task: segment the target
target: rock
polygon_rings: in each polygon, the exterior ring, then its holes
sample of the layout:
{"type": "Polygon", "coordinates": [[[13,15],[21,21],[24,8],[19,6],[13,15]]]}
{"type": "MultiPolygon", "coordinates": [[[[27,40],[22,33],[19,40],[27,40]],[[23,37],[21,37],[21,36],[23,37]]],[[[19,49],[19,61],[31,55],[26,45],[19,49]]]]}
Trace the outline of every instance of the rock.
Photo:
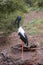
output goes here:
{"type": "Polygon", "coordinates": [[[43,61],[42,61],[37,64],[39,65],[43,65],[43,61]]]}
{"type": "Polygon", "coordinates": [[[7,49],[4,50],[0,53],[5,56],[7,55],[8,51],[7,49]]]}
{"type": "Polygon", "coordinates": [[[9,65],[13,65],[13,63],[11,62],[9,62],[9,65]]]}
{"type": "Polygon", "coordinates": [[[33,44],[29,47],[32,48],[37,48],[37,45],[33,44]]]}
{"type": "Polygon", "coordinates": [[[17,65],[25,65],[24,61],[20,60],[17,62],[17,65]]]}
{"type": "Polygon", "coordinates": [[[30,62],[29,60],[25,60],[24,64],[25,62],[25,65],[33,65],[33,63],[30,59],[30,62]]]}

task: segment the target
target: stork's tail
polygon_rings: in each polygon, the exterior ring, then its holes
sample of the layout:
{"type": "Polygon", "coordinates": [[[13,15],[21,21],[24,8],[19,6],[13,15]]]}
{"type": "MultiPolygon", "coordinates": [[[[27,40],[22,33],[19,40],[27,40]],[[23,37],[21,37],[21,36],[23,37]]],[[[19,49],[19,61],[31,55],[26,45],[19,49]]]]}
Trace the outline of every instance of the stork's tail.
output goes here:
{"type": "Polygon", "coordinates": [[[27,34],[23,34],[25,35],[26,42],[26,46],[28,46],[28,39],[26,35],[27,34]]]}

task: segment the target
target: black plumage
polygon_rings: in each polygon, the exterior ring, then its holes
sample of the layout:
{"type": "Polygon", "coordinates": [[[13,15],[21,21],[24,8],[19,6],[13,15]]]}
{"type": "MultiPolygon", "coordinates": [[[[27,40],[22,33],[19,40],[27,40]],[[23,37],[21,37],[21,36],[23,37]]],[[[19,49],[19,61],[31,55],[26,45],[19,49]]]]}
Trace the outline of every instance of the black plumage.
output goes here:
{"type": "Polygon", "coordinates": [[[26,44],[26,46],[28,46],[28,39],[25,33],[24,36],[21,33],[18,33],[19,36],[20,36],[20,39],[26,44]],[[24,37],[25,36],[25,37],[24,37]]]}
{"type": "Polygon", "coordinates": [[[26,34],[23,28],[20,26],[21,16],[18,16],[15,21],[15,25],[16,23],[18,27],[18,35],[19,35],[21,40],[26,44],[27,47],[28,45],[28,39],[26,34]]]}

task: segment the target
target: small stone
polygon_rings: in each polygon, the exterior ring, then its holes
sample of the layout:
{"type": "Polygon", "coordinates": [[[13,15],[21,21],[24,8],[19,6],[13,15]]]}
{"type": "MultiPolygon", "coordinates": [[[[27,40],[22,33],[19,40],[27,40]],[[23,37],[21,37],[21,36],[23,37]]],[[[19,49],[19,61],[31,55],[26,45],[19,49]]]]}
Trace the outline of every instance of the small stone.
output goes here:
{"type": "Polygon", "coordinates": [[[38,63],[38,65],[43,65],[43,63],[38,63]]]}
{"type": "Polygon", "coordinates": [[[39,63],[38,61],[38,65],[43,65],[43,61],[42,59],[39,63]]]}
{"type": "Polygon", "coordinates": [[[9,65],[13,65],[13,62],[9,62],[9,65]]]}
{"type": "Polygon", "coordinates": [[[21,60],[16,63],[19,65],[25,65],[24,61],[21,60]]]}
{"type": "Polygon", "coordinates": [[[5,56],[6,56],[8,52],[7,49],[4,50],[0,53],[3,54],[5,56]]]}
{"type": "Polygon", "coordinates": [[[37,45],[33,44],[29,47],[32,48],[37,48],[37,45]]]}

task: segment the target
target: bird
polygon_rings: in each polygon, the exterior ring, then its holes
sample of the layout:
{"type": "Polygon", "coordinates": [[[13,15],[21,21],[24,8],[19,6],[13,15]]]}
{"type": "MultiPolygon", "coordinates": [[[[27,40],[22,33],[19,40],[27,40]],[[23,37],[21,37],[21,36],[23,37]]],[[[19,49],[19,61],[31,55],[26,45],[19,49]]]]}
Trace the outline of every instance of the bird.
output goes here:
{"type": "Polygon", "coordinates": [[[16,25],[17,23],[18,31],[18,35],[22,41],[23,43],[24,41],[24,43],[28,48],[28,39],[26,33],[20,24],[21,18],[23,17],[19,16],[18,16],[15,21],[16,25]]]}

